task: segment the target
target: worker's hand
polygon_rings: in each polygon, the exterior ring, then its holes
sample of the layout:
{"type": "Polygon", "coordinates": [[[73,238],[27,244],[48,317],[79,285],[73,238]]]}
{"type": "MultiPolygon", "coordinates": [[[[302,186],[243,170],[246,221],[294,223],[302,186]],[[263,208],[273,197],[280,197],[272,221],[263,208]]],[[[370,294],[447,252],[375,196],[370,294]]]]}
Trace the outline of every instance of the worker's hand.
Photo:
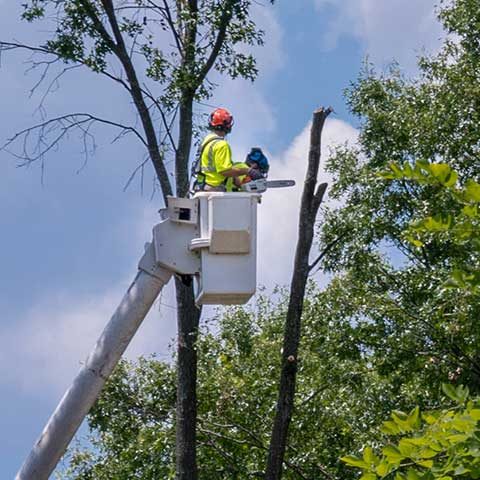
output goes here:
{"type": "Polygon", "coordinates": [[[248,171],[247,175],[252,179],[250,180],[258,180],[264,178],[264,177],[260,170],[254,168],[250,168],[248,171]]]}

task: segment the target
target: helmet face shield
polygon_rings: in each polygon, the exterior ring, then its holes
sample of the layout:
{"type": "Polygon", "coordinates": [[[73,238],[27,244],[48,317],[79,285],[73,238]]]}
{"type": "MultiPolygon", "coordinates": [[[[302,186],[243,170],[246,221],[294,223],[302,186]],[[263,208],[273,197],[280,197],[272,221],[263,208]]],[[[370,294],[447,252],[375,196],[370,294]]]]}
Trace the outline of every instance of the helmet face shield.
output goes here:
{"type": "Polygon", "coordinates": [[[221,108],[217,108],[210,114],[209,121],[209,128],[213,130],[223,131],[229,133],[233,127],[234,121],[233,117],[227,109],[221,108]]]}
{"type": "Polygon", "coordinates": [[[269,163],[267,158],[259,147],[253,147],[247,156],[245,162],[247,165],[251,165],[254,163],[258,165],[258,169],[263,173],[267,173],[269,169],[269,163]]]}

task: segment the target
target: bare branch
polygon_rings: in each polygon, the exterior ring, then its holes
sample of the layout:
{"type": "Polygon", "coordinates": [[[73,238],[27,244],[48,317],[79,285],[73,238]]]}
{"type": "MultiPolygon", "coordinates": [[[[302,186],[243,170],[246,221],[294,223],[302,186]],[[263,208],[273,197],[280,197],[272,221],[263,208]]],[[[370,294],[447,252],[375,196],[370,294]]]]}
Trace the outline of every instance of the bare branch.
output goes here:
{"type": "MultiPolygon", "coordinates": [[[[200,417],[199,421],[218,428],[230,430],[235,428],[244,432],[250,437],[251,441],[245,440],[238,440],[226,435],[225,435],[206,429],[199,428],[203,433],[210,434],[215,437],[241,444],[248,445],[266,451],[268,450],[256,433],[253,432],[244,426],[227,418],[230,424],[219,424],[203,417],[200,417]]],[[[303,471],[300,467],[289,461],[284,459],[283,462],[285,466],[298,474],[303,479],[308,480],[303,471]]],[[[328,480],[334,480],[324,466],[318,464],[314,464],[328,480]]],[[[297,455],[298,451],[289,445],[287,449],[291,449],[297,455]]]]}
{"type": "MultiPolygon", "coordinates": [[[[172,194],[172,187],[159,149],[158,140],[156,136],[152,118],[146,104],[136,71],[128,54],[120,28],[118,24],[112,0],[101,0],[101,3],[106,13],[116,41],[112,49],[121,63],[123,67],[129,83],[131,96],[141,120],[145,134],[149,153],[157,175],[161,184],[162,191],[165,202],[167,196],[172,194]]],[[[107,37],[113,42],[95,13],[91,8],[89,8],[90,14],[95,25],[99,24],[98,28],[100,29],[102,35],[107,37]]]]}
{"type": "Polygon", "coordinates": [[[141,164],[137,166],[128,179],[123,189],[124,193],[126,191],[134,179],[138,172],[139,171],[141,171],[142,177],[141,185],[142,194],[143,192],[143,170],[145,166],[148,163],[149,159],[148,156],[141,164]]]}
{"type": "Polygon", "coordinates": [[[0,41],[0,52],[7,51],[18,49],[24,49],[30,51],[59,56],[45,47],[36,47],[25,44],[16,43],[12,42],[8,42],[0,41]]]}
{"type": "MultiPolygon", "coordinates": [[[[309,272],[311,272],[316,266],[326,255],[332,248],[346,236],[346,232],[345,232],[339,236],[335,239],[326,245],[325,247],[315,260],[308,268],[309,272]]],[[[314,273],[317,273],[318,269],[317,271],[314,273]]]]}
{"type": "Polygon", "coordinates": [[[166,134],[171,144],[174,151],[177,152],[177,146],[175,141],[173,138],[171,130],[171,124],[169,125],[163,108],[159,101],[158,101],[150,91],[148,87],[144,84],[142,91],[146,97],[150,99],[154,104],[160,113],[165,130],[166,134]]]}
{"type": "MultiPolygon", "coordinates": [[[[0,41],[0,53],[7,51],[18,49],[30,51],[33,53],[39,53],[56,57],[56,59],[50,62],[52,63],[65,60],[56,52],[51,50],[44,46],[36,47],[26,44],[0,41]]],[[[105,70],[102,70],[97,73],[99,73],[122,85],[126,89],[130,91],[128,84],[118,77],[105,70]]],[[[35,68],[40,65],[45,63],[49,63],[49,61],[45,62],[31,62],[34,64],[29,69],[35,68]]],[[[75,62],[88,68],[90,68],[82,60],[79,59],[75,62]]],[[[42,83],[41,81],[33,88],[36,89],[42,83]]]]}
{"type": "Polygon", "coordinates": [[[116,122],[86,113],[74,113],[53,118],[45,121],[16,133],[12,138],[8,139],[0,149],[7,151],[24,162],[18,166],[23,166],[44,158],[47,153],[53,149],[56,149],[61,141],[72,131],[77,129],[81,131],[83,135],[84,145],[84,154],[88,160],[89,150],[86,142],[88,137],[95,150],[93,137],[90,133],[90,128],[96,123],[100,123],[122,129],[122,131],[132,133],[146,146],[146,141],[142,136],[135,128],[116,122]],[[22,154],[16,154],[8,149],[20,138],[22,139],[22,154]],[[34,146],[30,150],[30,138],[33,133],[37,135],[34,146]],[[55,136],[51,139],[52,134],[55,136]]]}
{"type": "MultiPolygon", "coordinates": [[[[167,21],[172,32],[177,46],[177,49],[183,58],[184,52],[184,48],[182,40],[175,26],[171,12],[168,4],[166,0],[163,0],[164,8],[160,10],[164,13],[164,17],[166,21],[167,21]]],[[[149,1],[150,4],[154,4],[154,2],[150,0],[149,1]]]]}
{"type": "Polygon", "coordinates": [[[293,414],[298,364],[298,353],[301,334],[302,314],[309,269],[308,261],[314,236],[315,217],[318,210],[319,200],[323,195],[325,187],[321,185],[316,188],[321,152],[321,139],[323,127],[331,109],[320,108],[314,112],[311,128],[307,170],[302,194],[299,218],[298,238],[290,290],[290,294],[283,338],[282,364],[275,416],[270,442],[265,476],[265,480],[276,480],[281,478],[290,423],[293,414]]]}

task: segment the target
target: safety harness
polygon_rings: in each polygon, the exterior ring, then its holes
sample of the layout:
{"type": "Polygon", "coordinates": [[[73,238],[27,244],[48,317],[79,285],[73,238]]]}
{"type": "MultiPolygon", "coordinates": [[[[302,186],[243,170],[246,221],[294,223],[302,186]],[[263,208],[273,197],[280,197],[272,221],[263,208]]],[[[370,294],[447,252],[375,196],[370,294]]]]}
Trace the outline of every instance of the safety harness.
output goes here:
{"type": "Polygon", "coordinates": [[[197,151],[195,160],[192,166],[191,172],[192,178],[196,178],[193,185],[193,191],[205,190],[206,181],[206,177],[204,172],[216,172],[213,150],[214,145],[220,141],[224,140],[224,138],[220,136],[213,136],[200,145],[197,151]],[[207,146],[209,146],[208,154],[208,163],[206,168],[202,172],[202,156],[207,146]]]}

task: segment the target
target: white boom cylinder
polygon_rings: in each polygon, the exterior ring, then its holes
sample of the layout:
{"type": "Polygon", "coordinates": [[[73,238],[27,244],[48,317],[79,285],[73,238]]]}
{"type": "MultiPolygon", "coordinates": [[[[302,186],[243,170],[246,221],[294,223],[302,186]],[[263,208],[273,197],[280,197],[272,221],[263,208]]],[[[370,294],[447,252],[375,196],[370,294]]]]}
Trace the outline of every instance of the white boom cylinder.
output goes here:
{"type": "Polygon", "coordinates": [[[66,450],[72,438],[98,397],[106,381],[116,365],[163,287],[169,280],[172,273],[165,269],[159,268],[152,274],[140,270],[83,366],[71,386],[66,392],[35,445],[16,476],[16,480],[47,480],[66,450]]]}

